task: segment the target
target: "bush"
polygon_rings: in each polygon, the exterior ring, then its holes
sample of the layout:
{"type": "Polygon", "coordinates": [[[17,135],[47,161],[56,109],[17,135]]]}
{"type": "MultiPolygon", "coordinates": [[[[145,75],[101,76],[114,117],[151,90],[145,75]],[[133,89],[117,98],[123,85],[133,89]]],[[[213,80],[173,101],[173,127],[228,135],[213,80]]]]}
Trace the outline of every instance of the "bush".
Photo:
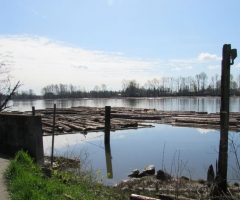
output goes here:
{"type": "Polygon", "coordinates": [[[31,165],[32,167],[33,163],[33,160],[29,155],[28,153],[22,150],[21,150],[19,151],[18,151],[15,157],[15,161],[20,163],[27,164],[31,165]]]}

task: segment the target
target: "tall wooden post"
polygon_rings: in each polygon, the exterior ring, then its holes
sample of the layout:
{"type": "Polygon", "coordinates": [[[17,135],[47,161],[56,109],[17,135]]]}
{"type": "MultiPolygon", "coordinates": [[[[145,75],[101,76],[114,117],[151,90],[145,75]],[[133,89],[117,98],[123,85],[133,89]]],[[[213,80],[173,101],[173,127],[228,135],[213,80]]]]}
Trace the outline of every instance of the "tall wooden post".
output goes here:
{"type": "Polygon", "coordinates": [[[221,98],[220,119],[220,135],[219,154],[217,174],[215,181],[216,184],[213,191],[213,195],[216,196],[227,193],[227,180],[228,158],[228,141],[229,119],[229,108],[230,86],[230,64],[232,64],[233,64],[233,58],[232,63],[231,62],[231,45],[226,43],[223,47],[222,58],[222,64],[221,85],[221,98]]]}
{"type": "Polygon", "coordinates": [[[109,144],[110,142],[110,120],[111,106],[105,106],[105,136],[104,138],[105,144],[109,144]]]}

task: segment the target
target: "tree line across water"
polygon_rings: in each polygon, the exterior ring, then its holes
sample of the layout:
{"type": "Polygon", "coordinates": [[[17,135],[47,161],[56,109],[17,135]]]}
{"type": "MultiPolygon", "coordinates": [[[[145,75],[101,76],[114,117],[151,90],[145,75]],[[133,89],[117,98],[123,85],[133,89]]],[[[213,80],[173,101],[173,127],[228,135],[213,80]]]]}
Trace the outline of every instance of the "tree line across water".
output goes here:
{"type": "MultiPolygon", "coordinates": [[[[106,85],[102,84],[99,86],[96,85],[92,90],[86,91],[83,87],[64,84],[53,84],[45,86],[42,90],[42,96],[36,96],[33,90],[26,91],[16,92],[12,99],[35,99],[40,97],[45,99],[68,98],[100,98],[123,97],[152,97],[175,96],[220,96],[221,92],[221,79],[217,74],[209,79],[205,72],[202,72],[194,77],[176,77],[178,78],[170,77],[163,77],[160,79],[155,78],[147,81],[144,85],[140,85],[136,80],[122,80],[122,90],[116,91],[108,90],[106,85]]],[[[230,94],[233,95],[240,96],[240,73],[235,80],[233,75],[231,73],[230,80],[230,94]]]]}

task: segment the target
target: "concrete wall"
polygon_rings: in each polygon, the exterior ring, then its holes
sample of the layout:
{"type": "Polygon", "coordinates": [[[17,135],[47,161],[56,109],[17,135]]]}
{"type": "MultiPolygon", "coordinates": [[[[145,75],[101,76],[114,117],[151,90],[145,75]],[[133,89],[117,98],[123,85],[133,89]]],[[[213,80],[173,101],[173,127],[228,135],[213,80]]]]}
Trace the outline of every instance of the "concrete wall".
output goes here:
{"type": "Polygon", "coordinates": [[[43,145],[42,134],[42,129],[41,116],[14,115],[12,114],[0,114],[0,149],[9,153],[16,153],[19,149],[27,150],[36,160],[38,164],[43,165],[44,161],[43,145]]]}

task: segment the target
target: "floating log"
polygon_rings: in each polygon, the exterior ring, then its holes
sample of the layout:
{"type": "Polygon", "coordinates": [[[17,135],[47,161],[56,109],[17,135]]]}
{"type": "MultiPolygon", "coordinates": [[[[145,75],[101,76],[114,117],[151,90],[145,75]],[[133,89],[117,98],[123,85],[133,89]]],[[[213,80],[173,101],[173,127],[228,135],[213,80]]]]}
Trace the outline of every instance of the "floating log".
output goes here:
{"type": "Polygon", "coordinates": [[[42,128],[43,132],[50,133],[52,133],[53,130],[51,128],[43,127],[42,128]]]}
{"type": "Polygon", "coordinates": [[[74,125],[73,123],[61,122],[63,124],[75,130],[80,131],[84,131],[87,129],[85,127],[74,125]]]}
{"type": "Polygon", "coordinates": [[[49,121],[42,121],[42,124],[48,127],[53,127],[53,124],[48,122],[49,121]]]}
{"type": "Polygon", "coordinates": [[[58,122],[54,125],[57,126],[59,129],[63,129],[63,131],[68,132],[72,132],[72,128],[70,128],[70,127],[66,125],[62,122],[60,123],[58,122]]]}
{"type": "MultiPolygon", "coordinates": [[[[77,112],[73,111],[56,111],[56,114],[77,114],[77,112]]],[[[53,114],[53,111],[46,111],[42,112],[43,114],[48,115],[53,114]]]]}

